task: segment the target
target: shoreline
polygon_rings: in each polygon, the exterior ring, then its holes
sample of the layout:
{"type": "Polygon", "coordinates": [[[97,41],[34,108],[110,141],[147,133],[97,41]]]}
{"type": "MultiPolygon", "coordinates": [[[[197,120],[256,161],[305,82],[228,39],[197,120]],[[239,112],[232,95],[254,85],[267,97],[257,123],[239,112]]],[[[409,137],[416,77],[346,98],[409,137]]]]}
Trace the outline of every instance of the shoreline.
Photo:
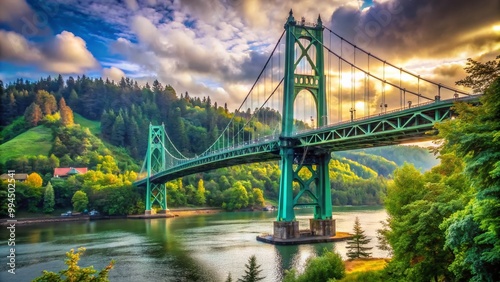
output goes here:
{"type": "Polygon", "coordinates": [[[25,225],[41,223],[56,222],[82,221],[99,220],[126,219],[137,219],[170,218],[177,217],[198,215],[205,214],[213,214],[221,212],[226,212],[220,208],[181,208],[177,209],[168,210],[167,214],[162,215],[145,216],[144,214],[132,215],[106,216],[96,216],[82,215],[70,216],[62,217],[64,216],[41,217],[11,218],[0,218],[0,226],[7,226],[13,223],[17,225],[25,225]]]}

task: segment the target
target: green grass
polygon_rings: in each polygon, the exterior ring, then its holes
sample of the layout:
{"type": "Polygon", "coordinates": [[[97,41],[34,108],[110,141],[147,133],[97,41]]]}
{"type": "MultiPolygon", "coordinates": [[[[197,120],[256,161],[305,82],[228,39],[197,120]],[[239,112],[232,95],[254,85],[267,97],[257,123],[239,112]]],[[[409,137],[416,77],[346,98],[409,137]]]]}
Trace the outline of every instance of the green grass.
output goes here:
{"type": "Polygon", "coordinates": [[[101,131],[101,126],[100,122],[96,121],[89,120],[76,113],[74,113],[74,123],[79,124],[82,128],[85,127],[89,128],[90,132],[95,135],[98,137],[101,131]]]}
{"type": "Polygon", "coordinates": [[[33,156],[42,155],[47,156],[52,147],[52,133],[50,129],[42,125],[31,129],[0,145],[0,163],[5,163],[7,160],[23,156],[33,156]]]}

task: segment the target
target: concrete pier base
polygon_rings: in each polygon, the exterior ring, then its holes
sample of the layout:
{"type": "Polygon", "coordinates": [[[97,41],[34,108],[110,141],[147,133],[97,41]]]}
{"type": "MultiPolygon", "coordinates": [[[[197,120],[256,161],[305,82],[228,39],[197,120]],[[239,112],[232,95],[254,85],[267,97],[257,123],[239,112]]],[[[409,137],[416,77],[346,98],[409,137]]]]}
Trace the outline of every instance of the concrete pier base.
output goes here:
{"type": "Polygon", "coordinates": [[[299,226],[299,222],[297,221],[286,222],[278,221],[274,221],[274,233],[273,237],[278,239],[282,239],[282,240],[298,238],[300,237],[299,226]]]}
{"type": "Polygon", "coordinates": [[[331,220],[311,219],[310,220],[310,227],[311,235],[314,236],[327,236],[331,237],[336,235],[336,224],[335,220],[329,219],[331,220]]]}
{"type": "Polygon", "coordinates": [[[170,210],[166,209],[164,210],[159,210],[158,209],[157,214],[168,214],[166,213],[170,210]]]}
{"type": "Polygon", "coordinates": [[[335,220],[328,220],[310,219],[310,229],[299,230],[299,221],[285,222],[274,221],[274,234],[262,234],[257,236],[256,239],[261,242],[278,245],[291,245],[304,244],[319,243],[341,241],[353,238],[351,233],[343,232],[337,232],[335,220]]]}
{"type": "Polygon", "coordinates": [[[145,214],[144,212],[145,215],[150,215],[154,214],[154,211],[150,210],[145,210],[145,214]]]}

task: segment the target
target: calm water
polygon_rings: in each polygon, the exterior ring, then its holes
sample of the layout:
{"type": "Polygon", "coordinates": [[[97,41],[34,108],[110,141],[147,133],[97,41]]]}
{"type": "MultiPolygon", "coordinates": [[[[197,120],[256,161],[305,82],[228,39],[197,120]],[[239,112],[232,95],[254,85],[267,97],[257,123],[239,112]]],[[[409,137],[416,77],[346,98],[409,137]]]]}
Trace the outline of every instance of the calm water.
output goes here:
{"type": "MultiPolygon", "coordinates": [[[[73,248],[86,247],[87,251],[80,261],[79,266],[93,265],[97,269],[101,269],[112,259],[116,260],[115,268],[109,273],[112,281],[224,281],[230,271],[234,281],[243,275],[245,264],[250,256],[255,254],[267,281],[281,281],[283,270],[292,267],[302,268],[307,258],[319,252],[324,248],[335,249],[345,258],[346,243],[342,242],[292,246],[276,246],[258,242],[254,238],[261,233],[272,233],[272,224],[275,218],[275,212],[238,212],[163,219],[142,220],[132,219],[108,220],[84,222],[52,223],[18,226],[16,230],[16,275],[7,273],[6,258],[8,251],[6,240],[8,233],[3,225],[0,232],[2,243],[0,250],[2,266],[0,276],[0,281],[28,281],[40,275],[42,270],[58,271],[65,268],[63,262],[66,252],[73,248]]],[[[338,231],[352,231],[355,217],[358,216],[366,235],[372,238],[372,253],[374,257],[386,257],[387,253],[376,249],[376,230],[381,227],[379,221],[386,218],[385,210],[378,208],[345,207],[333,209],[338,231]]],[[[306,209],[296,211],[301,228],[308,228],[308,218],[312,217],[312,210],[306,209]]]]}

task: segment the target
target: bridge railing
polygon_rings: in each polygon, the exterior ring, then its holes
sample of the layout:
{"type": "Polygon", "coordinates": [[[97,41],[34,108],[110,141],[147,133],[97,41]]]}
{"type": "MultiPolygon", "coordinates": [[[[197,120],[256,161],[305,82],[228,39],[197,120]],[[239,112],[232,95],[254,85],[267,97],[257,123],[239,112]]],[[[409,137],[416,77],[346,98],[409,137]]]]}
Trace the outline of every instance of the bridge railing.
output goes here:
{"type": "Polygon", "coordinates": [[[312,129],[301,130],[294,133],[294,135],[297,135],[305,133],[332,127],[353,123],[353,122],[365,120],[377,117],[382,117],[393,113],[400,112],[411,109],[415,110],[416,109],[424,108],[429,105],[433,104],[437,104],[450,102],[454,101],[459,102],[464,102],[477,99],[482,94],[476,94],[464,97],[448,99],[436,101],[431,101],[419,104],[413,107],[404,107],[395,109],[381,113],[369,115],[358,118],[354,118],[351,120],[347,120],[335,123],[329,124],[319,127],[312,129]]]}

